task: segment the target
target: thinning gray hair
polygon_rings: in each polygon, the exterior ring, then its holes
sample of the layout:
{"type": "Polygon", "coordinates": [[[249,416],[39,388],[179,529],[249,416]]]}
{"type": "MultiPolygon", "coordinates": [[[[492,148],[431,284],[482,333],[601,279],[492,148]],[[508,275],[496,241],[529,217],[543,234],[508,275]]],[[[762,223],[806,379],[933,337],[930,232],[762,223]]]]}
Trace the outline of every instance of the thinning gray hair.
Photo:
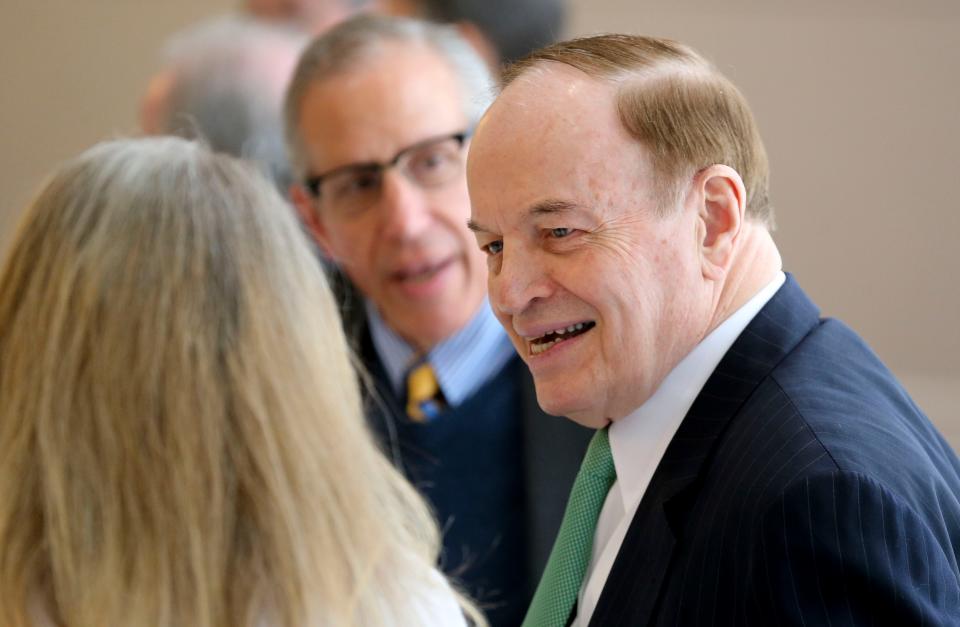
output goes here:
{"type": "Polygon", "coordinates": [[[489,69],[470,44],[460,36],[454,27],[413,19],[367,14],[350,19],[318,38],[303,52],[288,89],[284,109],[287,143],[295,175],[300,179],[305,175],[308,165],[299,127],[302,104],[307,91],[313,84],[357,67],[366,59],[376,55],[382,48],[384,43],[398,43],[428,46],[449,64],[461,85],[464,112],[471,127],[478,121],[492,101],[494,92],[494,82],[489,69]]]}
{"type": "Polygon", "coordinates": [[[166,64],[173,77],[172,85],[160,124],[162,132],[189,138],[201,138],[214,150],[249,160],[258,166],[284,192],[293,179],[283,139],[282,100],[294,62],[308,42],[307,36],[295,30],[240,17],[228,17],[205,22],[175,36],[165,49],[166,64]]]}

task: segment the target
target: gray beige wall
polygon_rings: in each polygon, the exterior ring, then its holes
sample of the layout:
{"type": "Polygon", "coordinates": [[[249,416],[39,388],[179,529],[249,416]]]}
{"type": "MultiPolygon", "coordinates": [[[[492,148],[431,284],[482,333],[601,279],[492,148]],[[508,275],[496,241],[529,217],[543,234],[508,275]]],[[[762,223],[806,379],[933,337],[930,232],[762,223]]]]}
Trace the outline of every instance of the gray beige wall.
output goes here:
{"type": "Polygon", "coordinates": [[[136,130],[138,100],[149,77],[158,65],[158,50],[168,35],[194,21],[231,7],[231,0],[163,0],[155,3],[144,0],[0,0],[0,167],[0,249],[5,249],[19,211],[54,165],[102,139],[130,133],[136,130]]]}
{"type": "MultiPolygon", "coordinates": [[[[958,448],[960,444],[960,297],[957,253],[952,239],[960,232],[960,205],[954,192],[960,167],[960,4],[953,0],[846,0],[843,4],[822,0],[793,3],[758,0],[704,1],[575,0],[572,4],[571,35],[614,30],[670,36],[685,41],[707,55],[743,89],[755,108],[773,165],[773,196],[780,225],[776,235],[787,265],[828,315],[841,317],[861,332],[958,448]]],[[[230,8],[231,0],[4,0],[0,42],[0,250],[5,248],[14,219],[47,172],[60,161],[98,140],[135,130],[137,102],[165,36],[192,21],[230,8]]]]}

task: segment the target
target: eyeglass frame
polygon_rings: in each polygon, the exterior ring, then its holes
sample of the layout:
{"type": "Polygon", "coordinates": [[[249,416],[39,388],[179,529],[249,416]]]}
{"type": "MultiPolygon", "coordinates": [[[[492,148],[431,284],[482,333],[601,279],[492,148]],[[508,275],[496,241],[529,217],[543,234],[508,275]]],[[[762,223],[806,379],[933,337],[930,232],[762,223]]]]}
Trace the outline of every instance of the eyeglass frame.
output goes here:
{"type": "Polygon", "coordinates": [[[382,177],[386,171],[395,167],[408,154],[431,144],[453,139],[457,141],[459,150],[463,149],[467,140],[471,137],[473,129],[469,128],[462,131],[449,134],[430,137],[403,148],[395,154],[393,158],[385,162],[370,161],[366,162],[353,163],[340,166],[321,174],[305,178],[303,182],[304,187],[308,190],[314,200],[320,201],[320,187],[324,180],[343,172],[355,170],[376,172],[382,177]]]}

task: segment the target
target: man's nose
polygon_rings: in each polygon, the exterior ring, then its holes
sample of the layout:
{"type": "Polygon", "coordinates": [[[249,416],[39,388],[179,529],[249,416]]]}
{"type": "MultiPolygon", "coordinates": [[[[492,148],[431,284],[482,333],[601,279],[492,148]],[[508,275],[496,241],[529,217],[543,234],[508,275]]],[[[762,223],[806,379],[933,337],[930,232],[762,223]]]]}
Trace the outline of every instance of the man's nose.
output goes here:
{"type": "Polygon", "coordinates": [[[415,239],[426,230],[431,220],[430,208],[426,191],[394,168],[383,173],[381,195],[379,200],[385,234],[392,238],[403,240],[415,239]]]}
{"type": "Polygon", "coordinates": [[[499,260],[499,266],[490,269],[488,280],[489,293],[492,307],[500,314],[512,316],[522,313],[533,303],[548,298],[554,289],[545,267],[537,257],[520,247],[512,249],[505,245],[499,260]]]}

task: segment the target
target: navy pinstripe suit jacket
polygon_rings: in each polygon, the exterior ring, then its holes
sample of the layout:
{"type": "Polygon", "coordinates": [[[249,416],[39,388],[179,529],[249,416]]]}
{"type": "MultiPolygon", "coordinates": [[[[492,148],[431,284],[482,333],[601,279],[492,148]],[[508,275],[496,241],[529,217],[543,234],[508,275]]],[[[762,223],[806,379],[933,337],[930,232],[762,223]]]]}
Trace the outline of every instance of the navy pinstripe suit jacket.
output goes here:
{"type": "Polygon", "coordinates": [[[589,625],[960,625],[960,466],[956,456],[890,373],[857,335],[839,321],[819,319],[819,311],[789,275],[785,284],[738,338],[708,381],[679,428],[644,495],[603,590],[589,625]]]}

